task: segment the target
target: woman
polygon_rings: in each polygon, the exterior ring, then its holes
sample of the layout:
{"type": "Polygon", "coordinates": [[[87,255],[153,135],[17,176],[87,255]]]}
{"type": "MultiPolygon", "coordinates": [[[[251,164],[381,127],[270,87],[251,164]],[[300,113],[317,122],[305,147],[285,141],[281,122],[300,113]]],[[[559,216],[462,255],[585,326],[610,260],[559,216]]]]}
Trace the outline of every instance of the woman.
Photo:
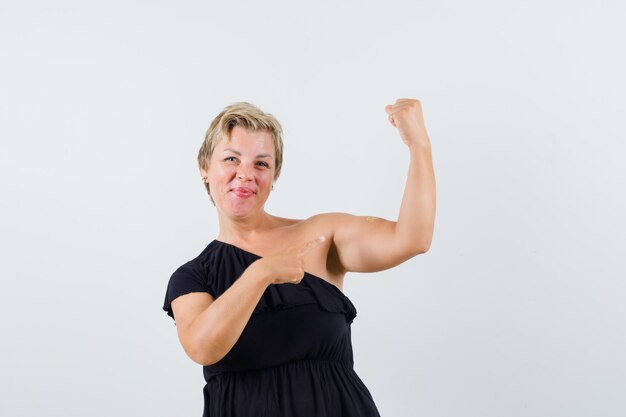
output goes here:
{"type": "Polygon", "coordinates": [[[180,342],[190,358],[204,367],[204,416],[233,417],[337,417],[366,417],[379,415],[370,393],[354,371],[350,331],[350,325],[356,314],[354,306],[341,290],[346,272],[371,272],[389,269],[429,249],[433,233],[435,212],[435,183],[429,139],[424,125],[420,102],[412,99],[401,99],[385,107],[390,123],[397,128],[410,153],[409,173],[397,221],[339,213],[324,213],[302,220],[277,217],[265,212],[264,205],[282,168],[282,129],[277,120],[249,103],[237,103],[227,107],[212,122],[198,156],[202,178],[219,217],[219,235],[197,257],[178,268],[170,278],[163,308],[175,319],[180,342]]]}

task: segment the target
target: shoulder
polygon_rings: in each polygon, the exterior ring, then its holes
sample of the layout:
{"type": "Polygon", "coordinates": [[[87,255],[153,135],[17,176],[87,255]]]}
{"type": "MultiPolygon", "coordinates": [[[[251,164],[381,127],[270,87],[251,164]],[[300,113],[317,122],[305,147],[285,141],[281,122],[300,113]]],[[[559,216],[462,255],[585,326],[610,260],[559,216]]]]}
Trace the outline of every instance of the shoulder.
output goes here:
{"type": "Polygon", "coordinates": [[[333,226],[354,216],[350,214],[341,212],[330,212],[328,213],[324,213],[316,214],[302,221],[306,226],[333,226]]]}
{"type": "Polygon", "coordinates": [[[198,273],[205,274],[214,262],[215,258],[219,256],[221,248],[216,240],[212,240],[200,253],[190,260],[187,261],[181,265],[175,270],[174,275],[181,274],[198,273]]]}
{"type": "Polygon", "coordinates": [[[376,217],[360,216],[342,212],[329,212],[314,215],[302,221],[299,227],[299,231],[298,235],[303,239],[310,239],[322,235],[326,237],[333,246],[343,240],[342,236],[349,234],[348,231],[357,228],[369,228],[369,226],[376,217]]]}
{"type": "Polygon", "coordinates": [[[296,242],[308,238],[312,235],[324,235],[329,238],[333,236],[337,226],[351,218],[356,217],[346,213],[337,212],[325,213],[316,214],[304,219],[297,219],[285,218],[273,216],[277,224],[276,229],[276,234],[272,235],[272,240],[278,236],[286,240],[296,242]]]}
{"type": "Polygon", "coordinates": [[[196,289],[201,287],[211,293],[215,293],[212,289],[213,273],[214,265],[218,263],[220,256],[220,250],[224,250],[219,246],[217,241],[213,240],[196,256],[177,267],[171,275],[168,284],[168,291],[173,289],[175,293],[192,287],[196,289]]]}
{"type": "Polygon", "coordinates": [[[302,222],[302,228],[308,231],[311,230],[318,234],[322,234],[334,240],[338,231],[363,224],[369,224],[378,219],[379,218],[368,216],[358,216],[353,214],[340,212],[333,212],[331,213],[321,213],[312,216],[302,222]]]}

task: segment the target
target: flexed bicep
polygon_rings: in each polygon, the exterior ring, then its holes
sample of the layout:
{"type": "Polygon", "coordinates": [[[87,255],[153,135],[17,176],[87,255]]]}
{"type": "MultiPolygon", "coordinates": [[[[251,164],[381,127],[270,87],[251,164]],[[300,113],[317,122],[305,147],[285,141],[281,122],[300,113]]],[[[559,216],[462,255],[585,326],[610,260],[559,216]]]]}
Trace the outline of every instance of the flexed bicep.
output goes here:
{"type": "Polygon", "coordinates": [[[345,213],[332,213],[334,228],[333,240],[337,250],[337,255],[340,263],[345,272],[374,272],[389,269],[400,264],[421,252],[407,245],[398,239],[396,222],[373,216],[357,216],[345,213]]]}

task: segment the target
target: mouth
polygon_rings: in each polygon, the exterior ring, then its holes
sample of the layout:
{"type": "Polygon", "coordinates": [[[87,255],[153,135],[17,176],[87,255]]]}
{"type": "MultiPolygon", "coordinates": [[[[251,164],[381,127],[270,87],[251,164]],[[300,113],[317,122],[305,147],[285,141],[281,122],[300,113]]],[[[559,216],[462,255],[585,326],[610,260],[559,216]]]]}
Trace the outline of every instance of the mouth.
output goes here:
{"type": "Polygon", "coordinates": [[[231,189],[232,192],[239,197],[246,198],[256,195],[256,192],[255,192],[248,188],[240,187],[238,188],[231,189]]]}

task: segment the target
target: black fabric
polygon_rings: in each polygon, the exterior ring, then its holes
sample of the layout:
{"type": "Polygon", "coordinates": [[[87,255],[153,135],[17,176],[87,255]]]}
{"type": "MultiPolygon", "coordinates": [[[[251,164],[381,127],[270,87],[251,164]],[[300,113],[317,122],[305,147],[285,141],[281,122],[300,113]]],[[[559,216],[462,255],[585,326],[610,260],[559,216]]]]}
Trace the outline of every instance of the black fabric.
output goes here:
{"type": "MultiPolygon", "coordinates": [[[[356,309],[350,300],[334,285],[307,272],[300,284],[284,284],[268,286],[237,342],[226,356],[214,365],[202,367],[206,383],[204,390],[204,417],[361,417],[380,416],[368,390],[353,369],[353,356],[351,340],[351,324],[356,316],[356,309]]],[[[193,292],[209,292],[215,299],[227,290],[259,256],[232,245],[214,239],[197,257],[178,268],[172,275],[169,281],[163,308],[172,318],[171,302],[179,296],[193,292]]]]}

